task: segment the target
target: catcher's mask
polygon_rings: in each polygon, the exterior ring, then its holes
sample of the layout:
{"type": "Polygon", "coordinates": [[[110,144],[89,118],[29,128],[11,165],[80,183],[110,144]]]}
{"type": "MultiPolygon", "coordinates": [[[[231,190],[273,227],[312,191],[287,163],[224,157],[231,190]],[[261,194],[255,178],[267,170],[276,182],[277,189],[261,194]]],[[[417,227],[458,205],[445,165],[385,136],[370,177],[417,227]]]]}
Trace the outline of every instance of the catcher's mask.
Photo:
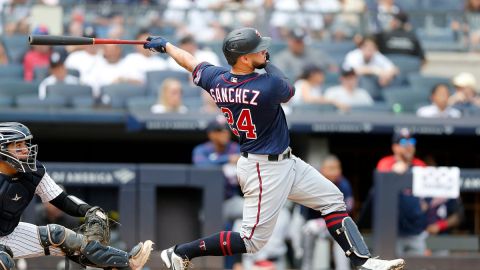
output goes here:
{"type": "Polygon", "coordinates": [[[259,52],[267,49],[270,45],[271,41],[271,37],[262,37],[257,29],[251,28],[241,28],[229,32],[223,41],[223,52],[226,59],[229,65],[234,66],[238,58],[242,55],[259,52]]]}
{"type": "MultiPolygon", "coordinates": [[[[20,172],[33,172],[37,170],[36,163],[36,158],[38,150],[38,146],[31,143],[33,137],[29,129],[24,125],[20,123],[16,122],[5,122],[0,124],[0,160],[6,162],[20,172]],[[17,158],[16,155],[8,151],[8,146],[12,143],[16,143],[25,141],[25,147],[28,152],[27,158],[17,158]]],[[[26,149],[20,148],[16,148],[15,151],[21,151],[26,149]]]]}

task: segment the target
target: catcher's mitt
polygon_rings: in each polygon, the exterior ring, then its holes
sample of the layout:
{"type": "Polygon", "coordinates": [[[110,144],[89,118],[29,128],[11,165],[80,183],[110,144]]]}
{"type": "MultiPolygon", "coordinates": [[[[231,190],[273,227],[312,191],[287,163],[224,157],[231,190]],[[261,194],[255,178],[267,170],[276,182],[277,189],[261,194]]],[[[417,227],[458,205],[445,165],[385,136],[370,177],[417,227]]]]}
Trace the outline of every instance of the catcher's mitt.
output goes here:
{"type": "Polygon", "coordinates": [[[90,208],[85,215],[85,219],[84,224],[80,227],[80,231],[86,238],[87,242],[91,241],[96,240],[104,245],[108,245],[110,238],[110,231],[108,215],[106,213],[103,209],[97,206],[93,206],[95,207],[90,208]]]}

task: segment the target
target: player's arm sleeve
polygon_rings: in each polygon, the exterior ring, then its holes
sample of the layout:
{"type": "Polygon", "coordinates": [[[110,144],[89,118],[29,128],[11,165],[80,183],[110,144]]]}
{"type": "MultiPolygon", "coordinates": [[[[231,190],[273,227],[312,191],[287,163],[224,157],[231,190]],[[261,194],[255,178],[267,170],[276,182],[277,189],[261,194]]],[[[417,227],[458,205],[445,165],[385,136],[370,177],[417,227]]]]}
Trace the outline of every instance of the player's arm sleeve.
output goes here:
{"type": "Polygon", "coordinates": [[[53,205],[69,215],[77,217],[81,217],[85,216],[86,213],[91,207],[93,207],[76,197],[71,195],[67,195],[64,191],[56,197],[52,200],[49,202],[53,204],[53,205]]]}
{"type": "Polygon", "coordinates": [[[274,85],[273,86],[275,90],[279,95],[279,102],[284,103],[288,102],[290,99],[295,93],[295,87],[290,83],[288,78],[281,70],[271,63],[269,62],[265,68],[265,71],[270,75],[279,79],[274,81],[274,85]]]}
{"type": "Polygon", "coordinates": [[[211,87],[210,84],[213,80],[216,77],[222,73],[225,72],[225,68],[221,67],[215,66],[207,62],[202,62],[199,64],[194,68],[192,73],[193,83],[198,86],[208,91],[211,87]]]}
{"type": "Polygon", "coordinates": [[[42,202],[46,202],[50,201],[56,197],[61,193],[64,191],[55,183],[55,182],[50,176],[47,172],[45,172],[35,191],[35,195],[36,194],[40,197],[42,202]]]}

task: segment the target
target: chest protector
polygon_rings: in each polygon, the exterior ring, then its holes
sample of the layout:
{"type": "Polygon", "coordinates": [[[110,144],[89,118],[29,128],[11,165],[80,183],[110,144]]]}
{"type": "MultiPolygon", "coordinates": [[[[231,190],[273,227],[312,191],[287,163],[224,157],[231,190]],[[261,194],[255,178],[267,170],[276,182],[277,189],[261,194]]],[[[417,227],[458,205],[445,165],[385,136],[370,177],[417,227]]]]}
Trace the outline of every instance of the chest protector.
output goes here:
{"type": "Polygon", "coordinates": [[[45,168],[37,162],[37,171],[25,173],[18,173],[13,176],[8,176],[0,173],[0,236],[6,236],[13,232],[16,227],[20,222],[20,218],[26,208],[34,197],[36,188],[42,179],[45,173],[45,168]]]}

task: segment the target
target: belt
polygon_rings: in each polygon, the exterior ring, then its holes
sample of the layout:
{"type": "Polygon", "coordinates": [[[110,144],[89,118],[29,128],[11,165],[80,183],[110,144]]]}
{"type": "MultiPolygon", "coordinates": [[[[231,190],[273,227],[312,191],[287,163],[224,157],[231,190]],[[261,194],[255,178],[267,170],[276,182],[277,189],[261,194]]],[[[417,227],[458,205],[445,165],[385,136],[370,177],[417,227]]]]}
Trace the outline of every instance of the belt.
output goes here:
{"type": "Polygon", "coordinates": [[[241,155],[246,158],[247,158],[250,156],[258,159],[262,159],[270,161],[279,161],[290,158],[291,156],[291,151],[290,147],[287,151],[281,154],[269,155],[253,154],[246,152],[241,152],[241,155]]]}

